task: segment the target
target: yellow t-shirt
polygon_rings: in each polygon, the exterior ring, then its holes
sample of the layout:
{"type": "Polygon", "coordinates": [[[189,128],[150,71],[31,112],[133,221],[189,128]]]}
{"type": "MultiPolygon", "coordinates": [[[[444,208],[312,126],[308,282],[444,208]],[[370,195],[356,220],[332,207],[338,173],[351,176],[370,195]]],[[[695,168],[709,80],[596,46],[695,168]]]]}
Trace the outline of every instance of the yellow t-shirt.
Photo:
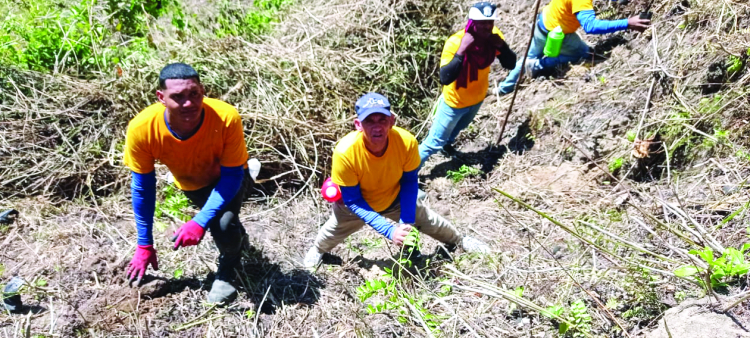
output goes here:
{"type": "MultiPolygon", "coordinates": [[[[453,108],[463,108],[475,105],[483,101],[486,96],[487,90],[489,87],[489,76],[490,66],[483,69],[478,69],[478,81],[468,81],[466,88],[456,88],[456,81],[447,85],[443,86],[443,96],[447,105],[453,108]]],[[[441,55],[440,68],[450,63],[453,59],[460,46],[463,37],[465,33],[464,28],[447,39],[441,55]]],[[[504,40],[503,34],[497,27],[493,27],[492,34],[497,34],[504,40]]]]}
{"type": "Polygon", "coordinates": [[[368,151],[365,146],[362,132],[356,131],[351,132],[341,139],[334,149],[332,169],[332,181],[340,186],[349,187],[359,185],[365,200],[375,212],[380,212],[388,208],[396,199],[400,191],[400,181],[403,173],[416,170],[421,162],[416,138],[410,132],[398,127],[394,127],[389,131],[387,149],[383,156],[377,157],[368,151]]]}
{"type": "Polygon", "coordinates": [[[594,8],[591,0],[553,0],[543,9],[543,22],[546,29],[550,31],[559,26],[560,26],[565,34],[569,34],[574,32],[580,27],[580,23],[576,17],[576,13],[586,10],[593,10],[594,8]]]}
{"type": "Polygon", "coordinates": [[[154,171],[154,165],[157,160],[168,167],[175,179],[178,189],[189,191],[197,190],[213,183],[220,177],[220,166],[235,167],[246,164],[248,158],[241,119],[237,111],[233,106],[216,99],[203,98],[204,118],[198,131],[186,140],[179,140],[169,131],[165,119],[165,108],[163,104],[156,103],[146,108],[130,121],[127,132],[124,154],[124,163],[134,172],[144,174],[154,171]]]}

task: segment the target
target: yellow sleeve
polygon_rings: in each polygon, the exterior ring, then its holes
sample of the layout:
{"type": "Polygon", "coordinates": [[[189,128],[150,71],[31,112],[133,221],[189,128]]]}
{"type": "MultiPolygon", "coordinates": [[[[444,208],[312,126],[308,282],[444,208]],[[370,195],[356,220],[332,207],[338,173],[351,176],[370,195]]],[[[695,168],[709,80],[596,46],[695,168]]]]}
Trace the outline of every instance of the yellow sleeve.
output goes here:
{"type": "Polygon", "coordinates": [[[343,154],[338,151],[334,151],[333,158],[331,178],[333,182],[340,186],[349,187],[353,187],[359,184],[359,180],[351,164],[344,154],[343,154]]]}
{"type": "Polygon", "coordinates": [[[135,128],[132,124],[128,126],[124,151],[124,164],[130,168],[133,171],[140,174],[146,174],[154,171],[154,167],[155,159],[152,154],[148,141],[148,135],[143,135],[144,131],[143,128],[135,128]]]}
{"type": "Polygon", "coordinates": [[[455,34],[449,38],[446,42],[443,49],[440,62],[440,68],[450,63],[453,59],[455,54],[460,46],[461,38],[455,34]]]}
{"type": "Polygon", "coordinates": [[[572,13],[575,14],[581,11],[588,10],[592,10],[594,9],[593,5],[592,0],[572,0],[572,13]]]}
{"type": "Polygon", "coordinates": [[[505,40],[504,35],[497,27],[493,27],[492,33],[495,34],[499,35],[501,39],[505,40]]]}
{"type": "Polygon", "coordinates": [[[407,132],[408,136],[404,140],[406,151],[406,159],[404,163],[403,171],[406,172],[412,171],[417,169],[421,163],[421,159],[418,148],[419,144],[414,136],[407,132]]]}
{"type": "Polygon", "coordinates": [[[242,120],[235,108],[232,112],[227,112],[227,120],[225,123],[226,132],[224,134],[224,147],[220,161],[220,165],[226,167],[237,167],[245,164],[248,159],[248,155],[245,142],[242,121],[242,120]]]}

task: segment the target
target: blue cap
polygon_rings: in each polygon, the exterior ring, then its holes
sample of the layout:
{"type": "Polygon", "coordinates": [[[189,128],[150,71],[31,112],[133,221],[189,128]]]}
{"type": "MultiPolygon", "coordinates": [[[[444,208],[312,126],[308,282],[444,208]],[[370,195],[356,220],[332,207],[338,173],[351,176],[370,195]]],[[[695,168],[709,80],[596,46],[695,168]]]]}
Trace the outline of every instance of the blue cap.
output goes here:
{"type": "Polygon", "coordinates": [[[387,98],[383,95],[376,93],[372,92],[364,95],[358,99],[355,105],[355,109],[359,120],[362,121],[371,114],[376,113],[381,113],[387,116],[391,116],[390,108],[390,104],[387,98]]]}

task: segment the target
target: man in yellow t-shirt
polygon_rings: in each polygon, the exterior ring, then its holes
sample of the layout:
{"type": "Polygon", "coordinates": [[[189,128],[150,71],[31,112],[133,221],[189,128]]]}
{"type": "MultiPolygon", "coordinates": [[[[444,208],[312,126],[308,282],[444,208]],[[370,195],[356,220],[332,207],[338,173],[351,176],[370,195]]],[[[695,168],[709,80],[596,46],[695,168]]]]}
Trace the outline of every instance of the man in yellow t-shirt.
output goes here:
{"type": "Polygon", "coordinates": [[[408,131],[395,126],[395,115],[391,114],[389,101],[382,94],[368,93],[358,100],[355,107],[357,114],[355,122],[356,131],[349,133],[338,142],[333,152],[332,181],[340,187],[343,203],[334,203],[332,215],[318,232],[315,242],[306,255],[303,264],[309,268],[315,267],[320,261],[323,253],[329,251],[367,224],[397,245],[402,245],[407,235],[413,227],[452,248],[460,244],[465,251],[489,252],[487,245],[469,236],[461,236],[453,225],[418,201],[418,171],[420,164],[417,141],[408,131]]]}
{"type": "Polygon", "coordinates": [[[446,42],[441,55],[440,81],[443,85],[442,94],[437,103],[435,116],[430,131],[418,148],[422,165],[433,154],[442,150],[451,156],[454,151],[453,144],[458,134],[472,122],[487,95],[489,80],[490,65],[497,58],[505,69],[512,70],[516,61],[516,55],[505,42],[502,32],[494,26],[494,20],[498,19],[496,6],[487,2],[478,2],[469,9],[469,19],[466,28],[452,35],[446,42]]]}
{"type": "Polygon", "coordinates": [[[202,97],[205,93],[198,74],[191,66],[181,63],[166,65],[160,73],[157,95],[159,101],[140,112],[128,125],[124,155],[124,162],[132,171],[132,200],[138,236],[136,251],[127,271],[128,278],[140,281],[150,264],[157,271],[158,265],[152,232],[156,190],[155,162],[159,162],[167,166],[174,178],[176,186],[183,191],[190,201],[202,209],[195,217],[181,226],[173,237],[174,249],[196,245],[202,240],[206,229],[210,230],[220,254],[217,274],[207,300],[212,303],[224,303],[236,295],[236,288],[229,283],[240,260],[241,250],[247,246],[247,235],[238,217],[244,193],[243,183],[253,184],[247,170],[247,154],[241,118],[234,107],[222,101],[202,97]]]}
{"type": "MultiPolygon", "coordinates": [[[[552,0],[543,10],[539,16],[534,31],[534,38],[527,54],[526,72],[531,78],[553,69],[558,65],[562,64],[579,62],[589,54],[589,47],[576,32],[581,26],[587,34],[606,34],[629,29],[642,32],[650,26],[650,19],[641,19],[638,15],[631,18],[611,21],[596,19],[592,0],[552,0]],[[559,26],[565,35],[559,56],[555,57],[545,57],[544,50],[548,33],[559,26]]],[[[523,60],[521,59],[503,82],[498,85],[499,94],[506,94],[513,91],[520,75],[523,60]]]]}

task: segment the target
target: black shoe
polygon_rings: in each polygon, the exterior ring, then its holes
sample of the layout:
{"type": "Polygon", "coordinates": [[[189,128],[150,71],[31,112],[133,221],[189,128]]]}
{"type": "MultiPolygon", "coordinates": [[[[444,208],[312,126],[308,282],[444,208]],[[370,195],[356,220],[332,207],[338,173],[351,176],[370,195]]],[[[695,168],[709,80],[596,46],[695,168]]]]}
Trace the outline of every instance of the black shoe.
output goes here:
{"type": "Polygon", "coordinates": [[[420,251],[415,247],[411,246],[404,246],[400,253],[401,260],[402,259],[407,259],[413,261],[411,262],[415,262],[421,259],[422,259],[422,255],[420,251]]]}
{"type": "Polygon", "coordinates": [[[449,157],[455,156],[457,152],[458,153],[457,149],[454,148],[453,145],[449,144],[447,144],[442,148],[441,152],[444,156],[449,157]]]}
{"type": "Polygon", "coordinates": [[[453,261],[452,255],[456,250],[458,245],[454,244],[449,244],[443,243],[442,245],[438,246],[435,256],[439,259],[445,259],[443,260],[453,261]]]}

